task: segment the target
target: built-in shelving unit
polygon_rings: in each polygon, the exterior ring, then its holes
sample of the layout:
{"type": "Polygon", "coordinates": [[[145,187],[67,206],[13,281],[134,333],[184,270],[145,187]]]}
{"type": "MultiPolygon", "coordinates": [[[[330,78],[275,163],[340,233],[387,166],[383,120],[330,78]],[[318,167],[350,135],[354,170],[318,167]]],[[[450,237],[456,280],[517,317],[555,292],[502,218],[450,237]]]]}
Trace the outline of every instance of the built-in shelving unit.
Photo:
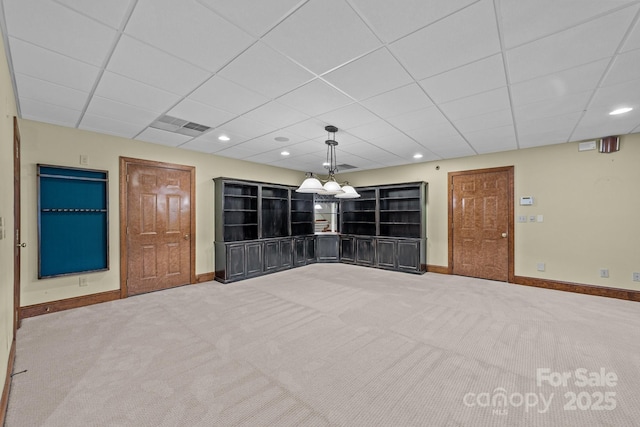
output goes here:
{"type": "Polygon", "coordinates": [[[340,248],[342,262],[408,272],[421,273],[426,272],[426,183],[421,182],[372,187],[356,188],[361,198],[341,201],[342,220],[340,248]]]}
{"type": "Polygon", "coordinates": [[[215,242],[216,279],[226,283],[315,262],[315,241],[313,233],[313,195],[295,193],[295,187],[225,178],[214,178],[216,195],[215,242]]]}
{"type": "Polygon", "coordinates": [[[339,199],[296,192],[294,187],[225,178],[215,178],[216,203],[215,246],[216,279],[226,283],[317,262],[340,262],[415,273],[426,272],[426,236],[425,227],[426,183],[422,182],[358,188],[359,199],[339,199]],[[322,205],[333,218],[322,220],[332,224],[331,232],[322,232],[315,227],[317,222],[315,204],[322,205]],[[339,226],[339,230],[334,231],[334,226],[339,226]]]}
{"type": "Polygon", "coordinates": [[[357,199],[345,199],[341,201],[342,221],[342,226],[341,231],[343,234],[366,235],[377,235],[377,225],[376,212],[377,208],[376,193],[376,189],[362,189],[358,191],[361,197],[357,199]]]}

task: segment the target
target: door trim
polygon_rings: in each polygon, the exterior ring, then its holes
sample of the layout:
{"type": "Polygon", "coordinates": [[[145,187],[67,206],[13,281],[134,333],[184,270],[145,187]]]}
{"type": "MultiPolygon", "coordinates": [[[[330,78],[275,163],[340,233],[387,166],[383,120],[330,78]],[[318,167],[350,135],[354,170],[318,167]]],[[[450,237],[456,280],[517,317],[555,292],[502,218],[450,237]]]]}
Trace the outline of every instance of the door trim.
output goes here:
{"type": "Polygon", "coordinates": [[[12,233],[12,240],[14,243],[14,299],[13,320],[13,336],[15,340],[17,332],[21,325],[22,316],[20,308],[21,281],[20,274],[21,265],[20,261],[21,257],[21,248],[17,245],[22,242],[16,239],[16,232],[22,240],[21,231],[21,178],[20,180],[21,167],[20,150],[21,140],[17,117],[13,116],[14,144],[14,154],[13,158],[14,166],[14,223],[12,233]]]}
{"type": "Polygon", "coordinates": [[[514,272],[514,166],[504,166],[506,167],[489,168],[463,171],[451,172],[448,173],[448,269],[447,267],[448,274],[453,274],[453,261],[454,257],[453,246],[453,180],[455,176],[488,173],[503,172],[507,172],[507,184],[508,234],[507,238],[508,242],[507,256],[508,260],[507,273],[507,283],[513,283],[515,275],[514,272]]]}
{"type": "Polygon", "coordinates": [[[196,237],[196,227],[195,220],[196,216],[195,189],[195,167],[191,166],[168,163],[125,157],[120,156],[120,163],[119,178],[120,184],[119,199],[120,229],[120,294],[121,298],[127,298],[128,294],[127,280],[128,264],[127,237],[126,231],[128,222],[127,195],[127,169],[128,165],[133,164],[150,167],[179,170],[190,172],[190,237],[190,284],[197,283],[197,278],[195,273],[196,237]]]}

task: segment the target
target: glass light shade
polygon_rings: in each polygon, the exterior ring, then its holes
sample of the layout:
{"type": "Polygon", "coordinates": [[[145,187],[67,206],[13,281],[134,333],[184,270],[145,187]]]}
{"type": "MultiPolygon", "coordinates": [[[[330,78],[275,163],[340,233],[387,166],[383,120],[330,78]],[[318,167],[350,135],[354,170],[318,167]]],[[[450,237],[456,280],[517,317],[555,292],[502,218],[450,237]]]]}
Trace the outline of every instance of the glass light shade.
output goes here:
{"type": "Polygon", "coordinates": [[[334,195],[340,194],[344,192],[340,186],[336,181],[330,180],[325,183],[325,184],[322,191],[317,194],[334,195]]]}
{"type": "Polygon", "coordinates": [[[324,190],[324,189],[320,181],[316,178],[312,177],[307,177],[303,182],[297,190],[296,188],[296,192],[303,193],[317,193],[324,190]]]}
{"type": "Polygon", "coordinates": [[[344,185],[343,187],[342,185],[342,191],[343,189],[344,193],[338,194],[335,195],[336,198],[346,198],[344,199],[353,198],[357,198],[361,197],[360,195],[352,186],[348,185],[344,185]]]}

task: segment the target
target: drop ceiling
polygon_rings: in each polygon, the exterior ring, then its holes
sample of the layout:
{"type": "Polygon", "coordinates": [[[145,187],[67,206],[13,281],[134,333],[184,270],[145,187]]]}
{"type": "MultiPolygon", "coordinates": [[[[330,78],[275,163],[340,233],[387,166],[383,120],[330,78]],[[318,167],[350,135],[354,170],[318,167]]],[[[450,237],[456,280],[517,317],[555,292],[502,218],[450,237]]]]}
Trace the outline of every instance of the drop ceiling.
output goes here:
{"type": "Polygon", "coordinates": [[[19,110],[23,118],[303,171],[322,172],[326,153],[324,126],[337,125],[337,161],[363,170],[640,132],[640,1],[596,0],[402,0],[267,0],[3,0],[0,20],[19,110]],[[174,132],[150,126],[165,116],[204,126],[202,133],[174,132]],[[619,107],[634,107],[630,113],[611,117],[608,112],[619,107]],[[218,140],[224,134],[230,141],[218,140]]]}

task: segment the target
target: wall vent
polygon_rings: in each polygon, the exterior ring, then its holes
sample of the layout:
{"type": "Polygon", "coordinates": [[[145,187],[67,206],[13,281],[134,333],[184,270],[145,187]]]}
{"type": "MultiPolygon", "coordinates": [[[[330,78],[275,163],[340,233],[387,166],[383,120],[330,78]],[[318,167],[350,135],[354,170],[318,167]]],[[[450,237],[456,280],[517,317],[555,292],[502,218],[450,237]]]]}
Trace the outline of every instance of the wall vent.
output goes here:
{"type": "Polygon", "coordinates": [[[358,167],[348,164],[340,164],[336,166],[339,171],[342,171],[351,169],[355,169],[358,167]]]}
{"type": "Polygon", "coordinates": [[[200,136],[202,134],[211,129],[212,128],[201,124],[190,122],[185,120],[167,115],[165,115],[160,117],[150,125],[150,127],[176,133],[194,137],[200,136]]]}

